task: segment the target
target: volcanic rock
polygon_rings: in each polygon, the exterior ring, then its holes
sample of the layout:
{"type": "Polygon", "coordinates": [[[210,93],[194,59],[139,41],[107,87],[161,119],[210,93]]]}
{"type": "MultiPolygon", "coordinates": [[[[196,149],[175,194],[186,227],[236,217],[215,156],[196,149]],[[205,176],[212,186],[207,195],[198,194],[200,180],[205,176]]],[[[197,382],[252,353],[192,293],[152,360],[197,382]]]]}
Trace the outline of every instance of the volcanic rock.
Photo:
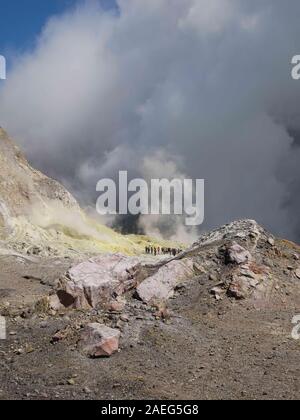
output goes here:
{"type": "Polygon", "coordinates": [[[103,255],[88,260],[71,268],[61,280],[59,289],[57,295],[64,306],[70,308],[95,308],[100,306],[109,305],[114,302],[116,297],[122,295],[135,287],[139,280],[139,273],[141,269],[140,259],[137,257],[129,257],[119,254],[111,254],[109,255],[103,255]]]}
{"type": "Polygon", "coordinates": [[[227,248],[226,253],[226,259],[228,263],[239,264],[243,264],[247,262],[251,261],[251,256],[250,252],[235,242],[227,248]]]}
{"type": "Polygon", "coordinates": [[[154,275],[147,278],[137,287],[137,293],[140,299],[149,304],[154,304],[158,302],[165,301],[173,296],[175,287],[182,281],[192,277],[194,273],[194,265],[192,259],[184,259],[177,261],[173,261],[161,267],[154,275]]]}
{"type": "Polygon", "coordinates": [[[84,329],[81,334],[81,339],[79,343],[79,348],[87,355],[94,358],[101,357],[109,357],[114,353],[118,351],[119,347],[120,331],[106,326],[102,324],[92,323],[87,325],[84,329]]]}

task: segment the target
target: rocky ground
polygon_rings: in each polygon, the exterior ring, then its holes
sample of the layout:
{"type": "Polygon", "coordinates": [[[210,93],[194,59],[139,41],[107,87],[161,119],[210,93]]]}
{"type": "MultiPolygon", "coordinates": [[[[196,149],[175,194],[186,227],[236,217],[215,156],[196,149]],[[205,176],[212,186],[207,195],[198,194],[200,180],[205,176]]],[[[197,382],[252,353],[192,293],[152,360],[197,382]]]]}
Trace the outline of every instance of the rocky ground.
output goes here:
{"type": "Polygon", "coordinates": [[[88,261],[84,258],[37,258],[30,260],[17,256],[1,255],[0,314],[7,319],[7,340],[0,341],[0,399],[284,399],[298,399],[300,395],[300,342],[292,338],[292,318],[300,312],[300,249],[297,245],[275,238],[253,221],[243,221],[231,224],[201,237],[191,248],[174,259],[141,257],[125,257],[118,254],[100,255],[88,261]]]}
{"type": "Polygon", "coordinates": [[[163,256],[155,257],[143,254],[145,246],[174,247],[170,243],[132,235],[122,236],[86,215],[74,198],[62,185],[33,169],[8,135],[0,127],[0,399],[262,399],[296,399],[300,397],[299,358],[300,354],[299,327],[291,322],[300,312],[300,248],[295,244],[275,238],[252,220],[235,222],[202,236],[197,243],[174,258],[163,256]],[[7,334],[4,338],[4,322],[7,334]]]}

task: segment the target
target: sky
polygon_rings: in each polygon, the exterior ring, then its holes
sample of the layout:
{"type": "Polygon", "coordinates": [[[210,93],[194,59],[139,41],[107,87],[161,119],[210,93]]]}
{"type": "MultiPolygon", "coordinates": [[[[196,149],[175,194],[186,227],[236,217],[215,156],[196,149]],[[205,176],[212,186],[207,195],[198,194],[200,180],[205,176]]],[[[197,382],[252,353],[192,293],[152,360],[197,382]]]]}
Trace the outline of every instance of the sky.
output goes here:
{"type": "MultiPolygon", "coordinates": [[[[54,15],[58,15],[77,5],[79,0],[0,0],[0,50],[2,54],[7,51],[16,50],[24,50],[33,47],[37,39],[48,19],[54,15]]],[[[110,9],[115,7],[115,0],[101,0],[104,9],[110,9]]]]}
{"type": "Polygon", "coordinates": [[[8,49],[22,49],[31,47],[47,20],[51,15],[60,13],[73,4],[74,0],[28,0],[24,1],[16,0],[1,0],[0,3],[1,16],[0,35],[0,49],[2,52],[8,49]]]}
{"type": "MultiPolygon", "coordinates": [[[[205,179],[205,223],[200,229],[207,230],[236,219],[247,218],[255,219],[277,235],[300,241],[299,207],[300,203],[299,159],[300,155],[300,82],[291,78],[291,58],[300,52],[300,0],[251,0],[117,0],[117,6],[111,2],[100,5],[100,0],[79,1],[76,8],[64,1],[28,1],[10,2],[1,10],[0,55],[6,49],[10,64],[7,79],[0,89],[0,123],[25,151],[33,165],[64,183],[84,205],[94,206],[97,196],[95,187],[99,178],[116,177],[119,170],[128,170],[131,177],[154,178],[191,178],[205,179]]],[[[142,227],[149,233],[183,237],[196,234],[188,231],[180,218],[147,217],[140,220],[142,227]]]]}

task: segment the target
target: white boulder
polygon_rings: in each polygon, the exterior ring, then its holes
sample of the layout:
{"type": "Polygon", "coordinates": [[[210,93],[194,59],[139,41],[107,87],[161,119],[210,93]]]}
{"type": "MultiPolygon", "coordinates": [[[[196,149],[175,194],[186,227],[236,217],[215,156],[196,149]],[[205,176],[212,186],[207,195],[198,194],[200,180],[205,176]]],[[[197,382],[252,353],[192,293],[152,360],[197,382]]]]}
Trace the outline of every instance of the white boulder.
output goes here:
{"type": "Polygon", "coordinates": [[[174,260],[163,266],[153,275],[144,280],[137,288],[137,293],[140,299],[149,304],[155,304],[166,300],[173,296],[174,290],[179,283],[192,277],[194,273],[194,263],[189,259],[185,259],[181,260],[174,260]]]}
{"type": "Polygon", "coordinates": [[[118,254],[103,255],[84,262],[71,268],[60,282],[60,286],[57,294],[61,302],[65,307],[81,309],[95,308],[102,305],[108,304],[118,296],[122,295],[136,286],[137,278],[136,274],[141,266],[139,258],[135,257],[129,257],[118,254]]]}

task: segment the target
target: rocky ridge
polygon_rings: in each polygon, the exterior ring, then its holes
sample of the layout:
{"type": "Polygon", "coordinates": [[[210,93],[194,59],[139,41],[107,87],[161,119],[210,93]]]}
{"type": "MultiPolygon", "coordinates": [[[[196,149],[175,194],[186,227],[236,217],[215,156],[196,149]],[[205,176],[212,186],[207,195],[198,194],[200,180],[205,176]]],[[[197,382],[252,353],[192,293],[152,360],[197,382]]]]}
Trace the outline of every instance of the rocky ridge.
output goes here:
{"type": "MultiPolygon", "coordinates": [[[[274,268],[272,258],[278,257],[280,252],[276,246],[274,237],[266,231],[253,220],[244,220],[229,224],[209,234],[205,234],[189,249],[174,258],[166,259],[150,264],[137,257],[127,257],[119,254],[103,255],[76,265],[67,271],[58,283],[58,290],[57,294],[63,306],[77,308],[96,308],[102,305],[111,304],[113,299],[124,295],[133,290],[138,298],[148,304],[158,304],[166,301],[173,295],[176,288],[179,284],[187,282],[197,275],[206,273],[215,278],[217,283],[211,292],[217,300],[222,298],[226,295],[238,299],[249,299],[256,303],[262,300],[268,301],[272,292],[280,280],[274,268]]],[[[298,265],[296,264],[292,271],[297,278],[298,265]]],[[[298,253],[289,256],[297,262],[298,253]]]]}

